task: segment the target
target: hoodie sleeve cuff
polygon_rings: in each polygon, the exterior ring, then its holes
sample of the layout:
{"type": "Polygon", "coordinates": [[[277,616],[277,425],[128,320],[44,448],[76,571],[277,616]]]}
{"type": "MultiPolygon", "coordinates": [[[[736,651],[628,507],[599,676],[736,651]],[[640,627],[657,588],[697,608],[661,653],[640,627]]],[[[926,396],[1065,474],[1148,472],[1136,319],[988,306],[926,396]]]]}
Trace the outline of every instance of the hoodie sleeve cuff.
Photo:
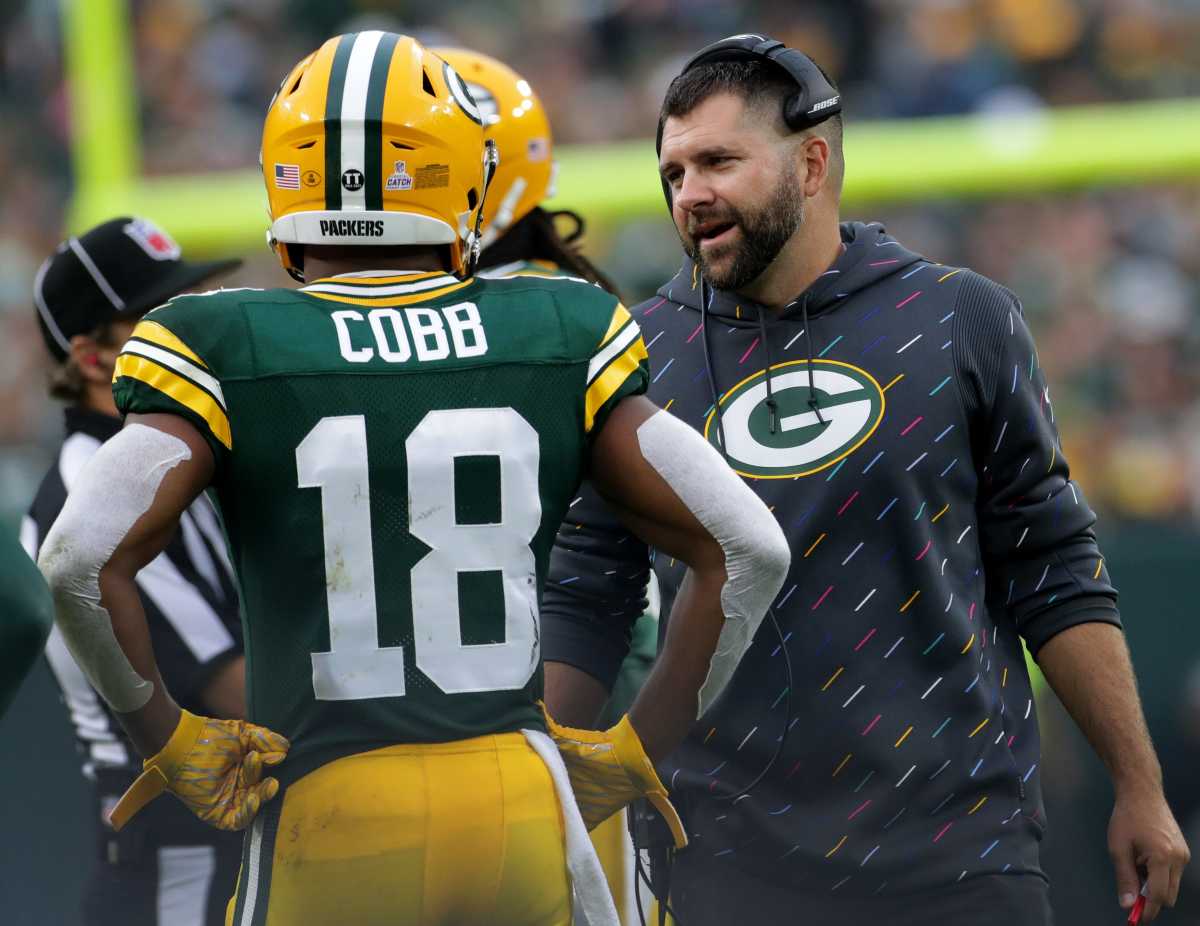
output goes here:
{"type": "Polygon", "coordinates": [[[1036,660],[1041,647],[1056,635],[1076,625],[1087,623],[1107,623],[1119,628],[1123,626],[1117,606],[1111,598],[1104,596],[1088,596],[1070,601],[1044,611],[1034,619],[1026,622],[1021,628],[1021,633],[1031,654],[1036,660]]]}
{"type": "Polygon", "coordinates": [[[542,638],[542,653],[544,661],[565,663],[590,675],[603,685],[611,693],[628,650],[628,644],[623,648],[614,640],[602,634],[589,632],[587,628],[572,622],[543,617],[542,638]]]}

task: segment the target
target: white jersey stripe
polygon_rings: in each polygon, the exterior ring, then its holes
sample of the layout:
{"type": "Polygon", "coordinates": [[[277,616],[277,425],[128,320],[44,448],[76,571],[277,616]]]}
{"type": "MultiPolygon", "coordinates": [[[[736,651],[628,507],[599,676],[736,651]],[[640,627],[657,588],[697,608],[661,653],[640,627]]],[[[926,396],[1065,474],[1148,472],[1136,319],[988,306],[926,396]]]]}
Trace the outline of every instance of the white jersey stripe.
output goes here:
{"type": "Polygon", "coordinates": [[[431,279],[418,281],[413,283],[397,284],[390,286],[360,286],[325,283],[313,284],[302,288],[301,292],[349,296],[362,298],[395,296],[425,292],[457,284],[461,281],[452,276],[446,275],[431,279]]]}
{"type": "Polygon", "coordinates": [[[136,354],[147,358],[175,372],[202,387],[216,399],[222,410],[226,411],[225,399],[218,380],[191,362],[175,354],[151,344],[136,340],[128,340],[122,349],[123,353],[136,354]]]}
{"type": "Polygon", "coordinates": [[[390,278],[408,276],[418,276],[431,271],[407,270],[394,270],[371,270],[348,272],[339,274],[329,279],[362,279],[366,280],[382,278],[390,278]]]}
{"type": "Polygon", "coordinates": [[[640,335],[640,329],[636,322],[630,321],[602,350],[593,357],[589,364],[587,380],[589,385],[606,368],[611,361],[622,354],[640,335]]]}
{"type": "MultiPolygon", "coordinates": [[[[365,118],[369,82],[376,51],[383,35],[382,31],[370,30],[357,35],[349,58],[342,99],[341,122],[341,167],[344,178],[348,170],[358,170],[360,178],[365,172],[365,118]]],[[[365,183],[356,190],[351,190],[342,185],[342,211],[365,211],[365,183]]],[[[326,183],[342,183],[342,178],[328,177],[326,183]]]]}
{"type": "Polygon", "coordinates": [[[254,918],[260,875],[262,840],[264,824],[264,817],[260,814],[253,822],[250,834],[250,843],[245,874],[246,892],[243,913],[239,926],[252,926],[254,918]]]}

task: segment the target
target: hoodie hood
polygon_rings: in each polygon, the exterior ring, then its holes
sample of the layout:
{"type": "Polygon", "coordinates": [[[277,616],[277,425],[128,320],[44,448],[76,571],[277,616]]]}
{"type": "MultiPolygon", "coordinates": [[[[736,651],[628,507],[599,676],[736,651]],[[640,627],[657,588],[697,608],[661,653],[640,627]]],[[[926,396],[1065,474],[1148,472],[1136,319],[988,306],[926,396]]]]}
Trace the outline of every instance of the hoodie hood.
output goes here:
{"type": "MultiPolygon", "coordinates": [[[[802,303],[807,302],[808,317],[815,317],[833,309],[842,299],[924,259],[921,255],[908,250],[888,234],[880,223],[847,222],[840,225],[843,250],[833,265],[804,292],[798,294],[779,317],[786,318],[802,313],[802,303]]],[[[708,313],[732,325],[758,325],[755,312],[748,311],[749,300],[734,293],[700,286],[699,270],[690,258],[685,257],[682,267],[672,279],[658,290],[658,295],[699,312],[702,289],[709,293],[708,313]]]]}

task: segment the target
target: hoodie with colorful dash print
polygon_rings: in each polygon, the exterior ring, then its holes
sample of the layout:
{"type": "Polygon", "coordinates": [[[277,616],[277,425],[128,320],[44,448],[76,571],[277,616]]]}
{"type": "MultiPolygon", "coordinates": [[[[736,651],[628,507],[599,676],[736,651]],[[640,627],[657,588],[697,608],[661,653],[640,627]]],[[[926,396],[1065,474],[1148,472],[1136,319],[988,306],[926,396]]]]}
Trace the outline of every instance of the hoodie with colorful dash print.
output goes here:
{"type": "MultiPolygon", "coordinates": [[[[1014,294],[970,270],[939,265],[906,250],[877,224],[843,224],[843,253],[831,268],[780,314],[703,285],[690,262],[652,299],[633,310],[651,354],[651,399],[707,435],[773,511],[791,540],[792,572],[723,697],[697,722],[687,742],[662,768],[693,839],[687,853],[704,853],[796,891],[866,896],[932,890],[969,876],[1023,872],[1041,878],[1037,845],[1044,831],[1037,722],[1021,640],[1035,656],[1046,640],[1077,623],[1120,623],[1115,596],[1093,533],[1094,514],[1070,477],[1032,339],[1014,294]]],[[[543,604],[544,658],[572,664],[610,685],[643,604],[649,553],[587,489],[559,533],[543,604]]],[[[666,555],[652,560],[667,613],[686,569],[666,555]]]]}

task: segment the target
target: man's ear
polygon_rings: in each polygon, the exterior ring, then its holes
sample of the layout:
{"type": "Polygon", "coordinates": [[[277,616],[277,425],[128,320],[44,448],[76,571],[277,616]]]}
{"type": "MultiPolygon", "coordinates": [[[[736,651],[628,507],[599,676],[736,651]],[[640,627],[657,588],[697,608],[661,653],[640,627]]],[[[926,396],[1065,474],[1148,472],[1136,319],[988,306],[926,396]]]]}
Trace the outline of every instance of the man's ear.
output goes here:
{"type": "Polygon", "coordinates": [[[829,142],[820,135],[813,134],[804,139],[797,147],[798,173],[802,184],[805,197],[810,198],[816,196],[830,179],[831,151],[829,142]]]}
{"type": "Polygon", "coordinates": [[[79,370],[85,382],[96,383],[106,383],[111,380],[114,360],[111,356],[113,348],[102,345],[92,334],[74,335],[70,341],[70,358],[79,370]]]}

